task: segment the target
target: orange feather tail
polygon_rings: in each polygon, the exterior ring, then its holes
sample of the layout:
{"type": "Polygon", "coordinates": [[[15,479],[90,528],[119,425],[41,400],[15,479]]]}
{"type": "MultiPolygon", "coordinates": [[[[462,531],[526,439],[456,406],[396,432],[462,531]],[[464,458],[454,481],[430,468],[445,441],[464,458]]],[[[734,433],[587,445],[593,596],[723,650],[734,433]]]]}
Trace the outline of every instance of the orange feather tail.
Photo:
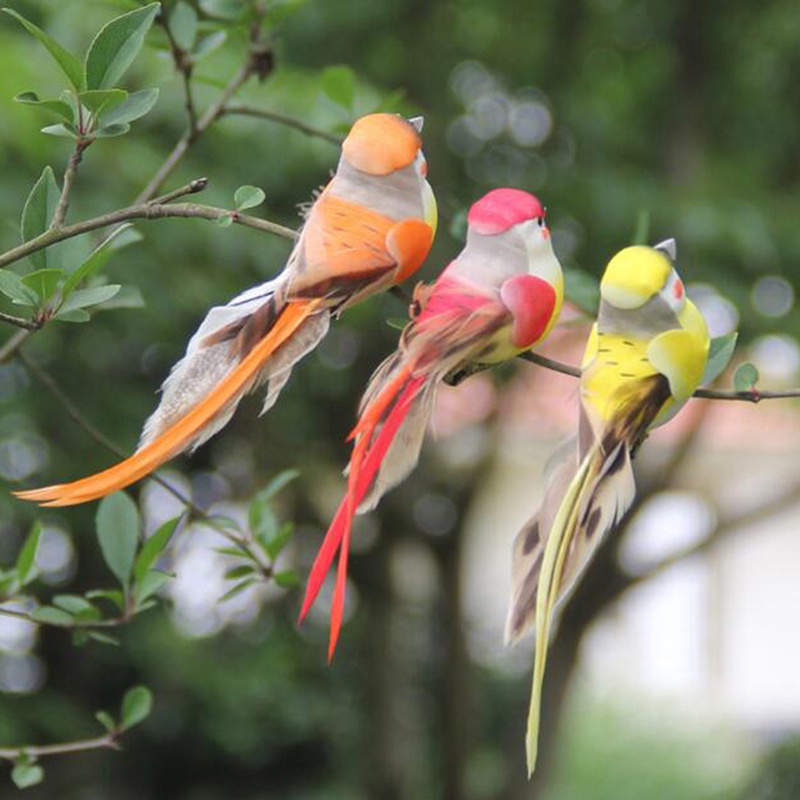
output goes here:
{"type": "Polygon", "coordinates": [[[290,303],[284,308],[272,328],[211,392],[176,423],[131,456],[113,467],[78,481],[14,493],[17,497],[47,506],[63,506],[74,505],[97,499],[127,486],[144,477],[181,450],[229,403],[238,397],[247,387],[258,373],[267,359],[283,344],[287,341],[306,319],[319,308],[320,301],[290,303]]]}

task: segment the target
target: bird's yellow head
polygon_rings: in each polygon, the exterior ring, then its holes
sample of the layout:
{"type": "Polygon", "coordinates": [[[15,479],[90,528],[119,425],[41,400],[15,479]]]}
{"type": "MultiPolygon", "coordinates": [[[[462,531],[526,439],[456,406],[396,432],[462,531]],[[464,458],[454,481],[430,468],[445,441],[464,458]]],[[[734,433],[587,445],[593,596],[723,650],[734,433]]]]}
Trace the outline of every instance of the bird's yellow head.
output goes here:
{"type": "Polygon", "coordinates": [[[685,300],[683,284],[676,272],[665,249],[642,246],[630,246],[618,252],[610,261],[601,280],[600,288],[602,299],[616,308],[628,310],[642,307],[657,295],[661,295],[665,302],[677,312],[681,309],[685,300]]]}
{"type": "Polygon", "coordinates": [[[421,140],[422,118],[415,118],[410,121],[396,114],[384,113],[378,113],[363,116],[355,122],[342,145],[343,156],[355,168],[370,175],[383,176],[417,163],[422,178],[426,172],[421,140]]]}

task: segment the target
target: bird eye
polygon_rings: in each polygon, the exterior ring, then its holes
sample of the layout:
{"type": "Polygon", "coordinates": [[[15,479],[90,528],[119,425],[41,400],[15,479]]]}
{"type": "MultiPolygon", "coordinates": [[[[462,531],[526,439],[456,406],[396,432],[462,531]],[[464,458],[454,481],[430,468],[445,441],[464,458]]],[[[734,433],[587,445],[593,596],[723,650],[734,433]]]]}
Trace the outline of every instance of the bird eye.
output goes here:
{"type": "Polygon", "coordinates": [[[545,222],[544,217],[540,216],[541,217],[537,217],[537,221],[538,225],[540,228],[544,226],[545,222]]]}

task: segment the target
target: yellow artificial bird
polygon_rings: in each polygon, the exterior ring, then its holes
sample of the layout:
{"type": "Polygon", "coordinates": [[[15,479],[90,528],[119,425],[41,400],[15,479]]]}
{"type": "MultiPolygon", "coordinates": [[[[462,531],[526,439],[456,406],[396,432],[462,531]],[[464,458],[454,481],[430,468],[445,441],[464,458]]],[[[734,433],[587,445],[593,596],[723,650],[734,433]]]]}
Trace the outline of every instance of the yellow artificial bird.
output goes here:
{"type": "Polygon", "coordinates": [[[535,624],[536,649],[526,744],[528,770],[531,775],[536,764],[541,694],[549,639],[556,606],[562,604],[574,588],[601,541],[630,508],[636,494],[631,459],[650,429],[670,419],[695,391],[704,374],[710,343],[706,322],[697,307],[685,297],[684,286],[673,265],[676,243],[671,239],[653,247],[629,246],[612,257],[601,280],[599,314],[588,340],[581,369],[579,429],[576,444],[550,474],[541,506],[515,537],[512,559],[512,594],[506,632],[506,641],[514,643],[535,624]]]}

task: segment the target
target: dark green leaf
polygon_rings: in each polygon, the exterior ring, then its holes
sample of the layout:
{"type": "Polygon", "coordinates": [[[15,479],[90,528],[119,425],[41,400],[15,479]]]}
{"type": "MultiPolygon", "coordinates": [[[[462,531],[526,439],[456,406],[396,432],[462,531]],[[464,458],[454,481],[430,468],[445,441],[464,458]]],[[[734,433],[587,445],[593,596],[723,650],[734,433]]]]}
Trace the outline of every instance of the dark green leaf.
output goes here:
{"type": "Polygon", "coordinates": [[[62,46],[34,24],[26,19],[17,12],[9,8],[1,9],[13,17],[22,24],[24,28],[43,45],[57,63],[77,92],[83,88],[83,69],[79,60],[62,46]]]}
{"type": "Polygon", "coordinates": [[[755,365],[749,362],[745,362],[738,367],[734,373],[733,378],[734,389],[738,392],[747,392],[753,389],[759,378],[759,374],[755,365]]]}
{"type": "Polygon", "coordinates": [[[50,125],[41,128],[41,132],[50,135],[65,138],[76,139],[78,136],[78,132],[76,127],[68,123],[58,123],[60,124],[50,125]]]}
{"type": "Polygon", "coordinates": [[[266,196],[263,190],[258,187],[250,185],[239,186],[235,193],[234,200],[236,209],[240,211],[255,207],[264,202],[266,196]]]}
{"type": "Polygon", "coordinates": [[[39,299],[37,294],[28,287],[23,284],[21,278],[15,273],[4,269],[0,269],[0,292],[9,298],[17,304],[23,305],[34,306],[38,305],[39,299]]]}
{"type": "Polygon", "coordinates": [[[115,284],[108,284],[110,285],[97,286],[85,289],[80,289],[74,290],[64,302],[59,309],[60,314],[68,312],[77,309],[81,309],[97,305],[113,298],[120,290],[122,286],[115,284]]]}
{"type": "Polygon", "coordinates": [[[150,569],[141,579],[137,581],[134,591],[136,599],[136,607],[137,611],[143,610],[146,601],[160,589],[173,576],[160,570],[150,569]]]}
{"type": "Polygon", "coordinates": [[[565,293],[567,298],[580,309],[593,317],[595,316],[599,305],[599,284],[594,278],[581,270],[566,268],[564,272],[565,280],[565,293]]]}
{"type": "Polygon", "coordinates": [[[271,560],[275,560],[280,554],[291,539],[294,533],[294,527],[292,523],[288,522],[283,525],[278,533],[270,540],[265,543],[265,548],[271,560]]]}
{"type": "Polygon", "coordinates": [[[225,555],[236,557],[250,557],[243,549],[233,546],[224,546],[220,547],[214,548],[214,552],[225,555]]]}
{"type": "Polygon", "coordinates": [[[25,276],[21,279],[22,283],[36,293],[39,299],[39,303],[44,304],[57,290],[65,274],[63,269],[40,269],[25,276]]]}
{"type": "Polygon", "coordinates": [[[103,644],[114,646],[119,646],[119,639],[111,635],[98,631],[88,631],[88,638],[103,644]]]}
{"type": "Polygon", "coordinates": [[[289,469],[281,472],[270,481],[265,488],[260,491],[257,496],[265,500],[270,500],[279,492],[290,483],[299,477],[300,471],[296,469],[289,469]]]}
{"type": "Polygon", "coordinates": [[[105,110],[118,106],[128,98],[128,91],[116,88],[111,89],[99,89],[89,90],[82,92],[78,95],[80,102],[91,112],[97,114],[105,110]]]}
{"type": "Polygon", "coordinates": [[[18,789],[23,789],[31,787],[41,783],[44,777],[44,769],[39,765],[34,763],[18,762],[14,767],[11,774],[12,780],[18,789]]]}
{"type": "Polygon", "coordinates": [[[114,138],[126,134],[130,129],[130,124],[125,123],[105,125],[102,127],[97,129],[93,134],[96,138],[114,138]]]}
{"type": "Polygon", "coordinates": [[[725,335],[713,338],[710,343],[708,359],[705,371],[702,379],[699,385],[707,385],[713,382],[725,369],[730,361],[734,351],[738,336],[738,332],[732,332],[725,335]]]}
{"type": "Polygon", "coordinates": [[[30,582],[35,576],[35,561],[42,530],[40,522],[36,521],[33,525],[32,529],[25,542],[17,558],[16,565],[16,569],[19,582],[23,586],[30,582]]]}
{"type": "Polygon", "coordinates": [[[268,498],[263,498],[259,495],[250,503],[248,518],[250,530],[259,541],[269,541],[278,534],[279,528],[278,520],[271,508],[268,498]]]}
{"type": "Polygon", "coordinates": [[[111,571],[120,581],[123,587],[127,587],[132,573],[139,537],[140,527],[139,515],[135,504],[125,492],[117,492],[101,500],[96,519],[98,540],[105,561],[111,571]]]}
{"type": "Polygon", "coordinates": [[[95,713],[95,717],[103,726],[108,732],[113,732],[116,730],[117,724],[111,715],[107,712],[102,710],[95,713]]]}
{"type": "Polygon", "coordinates": [[[121,717],[120,730],[126,730],[140,723],[149,716],[152,709],[152,695],[149,689],[143,686],[138,686],[129,690],[125,695],[123,699],[121,717]]]}
{"type": "Polygon", "coordinates": [[[15,101],[24,104],[33,105],[56,114],[64,119],[68,123],[72,124],[74,121],[74,115],[73,108],[67,103],[62,100],[58,100],[54,99],[46,100],[39,99],[35,93],[31,92],[25,92],[18,95],[14,98],[15,101]]]}
{"type": "MultiPolygon", "coordinates": [[[[56,208],[61,194],[51,167],[46,165],[41,175],[32,188],[24,205],[21,222],[21,232],[23,241],[27,242],[43,233],[47,230],[56,208]]],[[[29,255],[31,261],[37,269],[44,269],[55,264],[48,264],[47,250],[41,250],[29,255]]]]}
{"type": "Polygon", "coordinates": [[[169,16],[169,27],[172,33],[174,39],[179,48],[186,52],[191,51],[194,45],[197,33],[198,20],[197,15],[193,8],[185,2],[179,1],[174,7],[169,16]]]}
{"type": "Polygon", "coordinates": [[[233,580],[241,578],[254,573],[254,567],[250,565],[240,565],[227,570],[224,576],[226,580],[233,580]]]}
{"type": "Polygon", "coordinates": [[[274,575],[274,581],[279,587],[286,588],[291,588],[297,586],[299,582],[299,578],[297,574],[294,570],[290,570],[281,572],[274,575]]]}
{"type": "Polygon", "coordinates": [[[50,606],[41,606],[33,611],[31,615],[32,619],[39,623],[52,625],[62,627],[71,627],[74,623],[72,615],[61,609],[50,606]]]}
{"type": "Polygon", "coordinates": [[[124,224],[118,228],[98,245],[76,270],[71,273],[67,279],[63,288],[63,293],[66,298],[77,286],[80,282],[90,277],[103,267],[112,253],[130,244],[140,241],[143,237],[131,224],[124,224]]]}
{"type": "Polygon", "coordinates": [[[126,100],[112,109],[104,109],[102,116],[102,122],[104,127],[122,124],[127,124],[144,116],[153,108],[159,97],[159,89],[153,88],[131,93],[126,100]]]}
{"type": "Polygon", "coordinates": [[[193,59],[196,63],[210,55],[222,46],[225,42],[228,34],[224,31],[216,31],[201,39],[194,51],[193,55],[193,59]]]}
{"type": "Polygon", "coordinates": [[[182,517],[178,516],[162,524],[145,542],[136,558],[133,573],[136,581],[140,581],[155,563],[164,550],[182,517]]]}
{"type": "Polygon", "coordinates": [[[322,88],[325,95],[333,101],[347,110],[352,111],[355,95],[355,74],[348,66],[335,66],[325,69],[322,75],[322,88]]]}
{"type": "Polygon", "coordinates": [[[107,89],[115,86],[130,66],[140,51],[146,34],[160,9],[160,3],[151,3],[145,7],[129,12],[110,21],[98,33],[89,47],[85,63],[86,89],[107,89]]]}
{"type": "Polygon", "coordinates": [[[256,579],[251,577],[235,585],[220,598],[219,602],[224,602],[231,599],[239,594],[247,588],[257,582],[256,579]]]}

